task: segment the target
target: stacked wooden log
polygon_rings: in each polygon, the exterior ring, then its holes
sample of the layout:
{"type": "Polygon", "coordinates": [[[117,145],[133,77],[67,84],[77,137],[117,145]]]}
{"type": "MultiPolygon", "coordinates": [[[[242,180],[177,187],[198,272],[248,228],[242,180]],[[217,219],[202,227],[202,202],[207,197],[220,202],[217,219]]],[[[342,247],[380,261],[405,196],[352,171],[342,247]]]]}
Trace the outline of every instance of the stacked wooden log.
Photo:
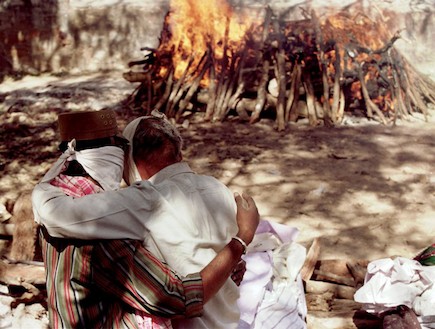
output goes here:
{"type": "Polygon", "coordinates": [[[155,110],[163,111],[169,117],[180,120],[188,113],[202,112],[206,120],[222,121],[231,113],[252,123],[267,115],[276,118],[277,129],[283,130],[289,122],[295,122],[302,116],[307,116],[311,125],[340,125],[345,114],[362,115],[386,124],[399,119],[406,119],[415,112],[428,115],[428,104],[435,103],[435,85],[433,81],[416,71],[412,66],[394,47],[394,43],[400,36],[399,32],[392,34],[382,20],[374,20],[360,12],[351,14],[343,12],[319,18],[314,11],[304,12],[304,20],[286,21],[283,15],[277,16],[267,7],[263,22],[251,25],[242,43],[232,44],[225,35],[219,43],[221,57],[217,55],[216,43],[209,43],[208,49],[201,54],[186,51],[181,43],[168,49],[167,44],[171,38],[169,13],[162,31],[160,48],[150,49],[144,59],[129,63],[131,70],[123,75],[128,81],[141,83],[129,98],[129,104],[133,109],[145,114],[155,110]],[[182,52],[183,63],[175,62],[176,52],[182,52]]]}
{"type": "Polygon", "coordinates": [[[308,310],[307,321],[308,328],[324,329],[331,328],[372,328],[370,329],[382,328],[382,320],[378,317],[365,312],[361,307],[362,305],[354,301],[354,295],[357,289],[363,285],[366,273],[366,269],[368,264],[368,260],[346,259],[329,259],[319,260],[320,247],[319,240],[315,239],[308,251],[305,263],[301,271],[301,276],[305,285],[305,293],[307,306],[308,310]]]}

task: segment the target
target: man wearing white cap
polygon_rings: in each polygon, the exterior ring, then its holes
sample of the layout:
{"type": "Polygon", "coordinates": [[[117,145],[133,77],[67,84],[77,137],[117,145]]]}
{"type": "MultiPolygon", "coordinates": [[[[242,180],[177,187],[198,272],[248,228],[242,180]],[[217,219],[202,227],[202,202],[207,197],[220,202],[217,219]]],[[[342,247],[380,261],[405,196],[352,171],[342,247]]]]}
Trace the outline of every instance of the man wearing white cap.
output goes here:
{"type": "Polygon", "coordinates": [[[123,169],[125,140],[118,136],[115,113],[111,110],[95,112],[82,112],[60,115],[59,120],[63,154],[34,190],[33,197],[35,220],[50,218],[41,225],[44,259],[47,269],[47,288],[51,327],[91,328],[124,327],[137,327],[137,319],[132,309],[149,314],[170,318],[198,316],[202,314],[203,303],[209,300],[223,284],[234,269],[246,247],[244,243],[251,243],[259,218],[253,199],[248,197],[246,205],[240,195],[236,197],[239,230],[235,236],[200,273],[192,274],[182,279],[143,248],[139,240],[147,236],[143,222],[150,219],[159,212],[159,200],[153,185],[145,182],[117,192],[123,169]],[[131,238],[136,240],[118,240],[89,242],[62,238],[72,236],[78,239],[92,239],[102,231],[105,239],[131,238]],[[87,195],[104,190],[116,190],[88,196],[87,195]],[[73,233],[63,227],[65,221],[73,233]],[[78,202],[78,207],[69,207],[78,202]]]}

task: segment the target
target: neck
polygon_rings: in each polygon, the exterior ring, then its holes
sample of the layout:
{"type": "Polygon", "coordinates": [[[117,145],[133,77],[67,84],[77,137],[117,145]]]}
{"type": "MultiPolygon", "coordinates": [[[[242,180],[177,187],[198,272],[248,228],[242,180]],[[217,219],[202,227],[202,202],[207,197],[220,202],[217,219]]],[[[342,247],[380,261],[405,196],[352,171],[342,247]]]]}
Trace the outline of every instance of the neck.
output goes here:
{"type": "Polygon", "coordinates": [[[140,175],[143,180],[147,180],[156,174],[160,171],[168,166],[173,164],[177,162],[169,162],[167,163],[161,163],[152,165],[143,163],[136,163],[137,168],[140,175]]]}

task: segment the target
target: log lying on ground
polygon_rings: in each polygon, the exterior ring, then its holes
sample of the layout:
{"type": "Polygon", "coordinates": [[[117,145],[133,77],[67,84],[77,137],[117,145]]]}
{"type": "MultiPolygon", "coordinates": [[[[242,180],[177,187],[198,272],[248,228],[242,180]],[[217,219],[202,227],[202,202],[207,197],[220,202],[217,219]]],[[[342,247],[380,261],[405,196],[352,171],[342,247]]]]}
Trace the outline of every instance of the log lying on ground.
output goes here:
{"type": "Polygon", "coordinates": [[[34,219],[31,200],[31,191],[25,191],[17,199],[14,205],[11,220],[14,225],[13,237],[11,249],[9,257],[14,260],[21,261],[21,260],[30,261],[36,259],[41,260],[40,249],[37,237],[37,225],[34,219]]]}
{"type": "Polygon", "coordinates": [[[379,318],[367,313],[363,311],[332,311],[326,312],[319,311],[315,311],[310,313],[307,317],[307,328],[320,329],[342,328],[351,329],[382,329],[382,320],[379,318]]]}
{"type": "Polygon", "coordinates": [[[4,237],[12,236],[15,229],[15,225],[13,224],[6,224],[0,223],[0,236],[6,236],[4,237]]]}

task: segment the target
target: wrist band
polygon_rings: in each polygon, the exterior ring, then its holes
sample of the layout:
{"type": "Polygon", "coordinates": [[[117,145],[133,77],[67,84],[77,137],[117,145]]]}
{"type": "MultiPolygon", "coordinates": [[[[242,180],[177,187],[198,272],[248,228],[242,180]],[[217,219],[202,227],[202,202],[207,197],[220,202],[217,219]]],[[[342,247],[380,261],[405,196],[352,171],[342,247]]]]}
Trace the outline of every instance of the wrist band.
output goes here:
{"type": "Polygon", "coordinates": [[[243,254],[246,254],[247,250],[247,244],[240,238],[236,236],[231,239],[233,239],[239,242],[243,247],[243,254]]]}

